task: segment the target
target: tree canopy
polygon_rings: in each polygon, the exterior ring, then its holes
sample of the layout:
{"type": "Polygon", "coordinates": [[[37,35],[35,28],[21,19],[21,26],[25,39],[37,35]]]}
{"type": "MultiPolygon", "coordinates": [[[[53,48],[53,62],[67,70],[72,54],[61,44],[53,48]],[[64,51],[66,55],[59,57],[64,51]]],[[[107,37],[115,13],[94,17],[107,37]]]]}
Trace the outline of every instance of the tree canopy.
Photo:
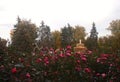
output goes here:
{"type": "Polygon", "coordinates": [[[37,32],[37,39],[36,37],[37,42],[39,45],[39,47],[51,47],[52,45],[52,37],[50,29],[50,27],[46,25],[45,26],[43,21],[42,20],[41,25],[38,29],[37,32]]]}
{"type": "Polygon", "coordinates": [[[56,49],[61,48],[61,32],[59,31],[53,31],[52,33],[54,44],[53,48],[54,47],[56,49]]]}
{"type": "Polygon", "coordinates": [[[74,31],[74,44],[78,43],[80,39],[83,41],[85,41],[86,31],[85,33],[85,28],[82,26],[76,25],[78,26],[75,26],[73,33],[74,31]]]}
{"type": "Polygon", "coordinates": [[[20,52],[29,52],[30,53],[32,51],[33,47],[33,45],[32,45],[35,41],[36,35],[37,37],[36,32],[36,25],[32,23],[30,22],[32,21],[22,20],[18,17],[17,22],[17,23],[14,28],[13,30],[12,41],[12,47],[16,50],[20,52]]]}
{"type": "Polygon", "coordinates": [[[89,50],[96,50],[98,46],[98,40],[97,42],[98,38],[98,33],[95,26],[95,23],[93,23],[92,26],[92,28],[90,32],[90,36],[88,37],[86,41],[86,45],[89,50]]]}
{"type": "Polygon", "coordinates": [[[120,20],[114,20],[109,24],[111,25],[107,28],[110,30],[113,37],[112,39],[111,37],[112,42],[111,45],[112,43],[112,48],[114,52],[119,53],[120,53],[120,20]]]}
{"type": "Polygon", "coordinates": [[[70,25],[69,23],[67,28],[65,25],[65,27],[61,29],[61,41],[62,47],[66,47],[67,45],[71,45],[73,41],[73,29],[70,25]]]}

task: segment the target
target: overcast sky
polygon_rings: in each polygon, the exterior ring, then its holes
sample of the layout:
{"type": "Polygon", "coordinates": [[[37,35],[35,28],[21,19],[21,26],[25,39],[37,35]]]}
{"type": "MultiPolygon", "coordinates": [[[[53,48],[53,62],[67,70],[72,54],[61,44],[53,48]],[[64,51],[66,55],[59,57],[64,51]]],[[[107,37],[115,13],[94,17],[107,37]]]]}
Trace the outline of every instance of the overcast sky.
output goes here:
{"type": "Polygon", "coordinates": [[[41,21],[43,20],[51,29],[52,31],[56,30],[60,30],[60,28],[65,26],[68,22],[72,26],[78,25],[83,26],[85,27],[86,31],[87,32],[89,33],[92,26],[92,23],[95,22],[98,33],[99,31],[99,36],[103,36],[109,34],[109,30],[108,32],[106,29],[109,25],[109,23],[113,20],[120,19],[120,0],[0,0],[0,37],[7,39],[7,38],[9,39],[10,38],[9,34],[11,29],[13,29],[14,24],[16,24],[16,19],[18,15],[21,19],[31,19],[33,23],[34,23],[38,26],[39,26],[41,21]]]}

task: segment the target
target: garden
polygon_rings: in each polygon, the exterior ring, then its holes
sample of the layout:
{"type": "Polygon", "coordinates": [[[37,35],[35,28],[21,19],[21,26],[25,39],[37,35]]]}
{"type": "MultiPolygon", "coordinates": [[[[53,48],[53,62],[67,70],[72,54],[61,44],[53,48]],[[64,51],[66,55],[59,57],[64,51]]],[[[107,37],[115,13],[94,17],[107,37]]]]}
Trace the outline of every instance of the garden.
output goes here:
{"type": "Polygon", "coordinates": [[[63,48],[55,50],[52,48],[49,49],[47,48],[42,49],[39,53],[26,54],[22,53],[15,53],[7,54],[9,53],[0,54],[0,82],[119,82],[120,80],[120,56],[115,54],[109,54],[93,52],[88,50],[87,51],[83,53],[79,52],[74,52],[72,47],[70,46],[65,47],[67,48],[61,49],[63,48]]]}
{"type": "Polygon", "coordinates": [[[21,20],[18,16],[17,23],[14,27],[14,28],[11,32],[11,41],[7,41],[7,40],[0,38],[0,82],[120,82],[120,42],[119,44],[120,38],[120,32],[118,32],[119,26],[117,25],[120,25],[120,20],[113,21],[110,25],[110,29],[112,33],[112,35],[98,38],[98,33],[95,26],[95,23],[93,23],[90,36],[85,39],[86,34],[85,32],[85,28],[80,26],[77,26],[73,27],[68,24],[68,26],[63,28],[59,31],[50,32],[50,27],[46,25],[45,26],[43,20],[40,27],[35,27],[37,26],[29,21],[23,20],[21,20]],[[75,45],[78,45],[77,44],[80,39],[80,44],[77,46],[82,45],[83,49],[85,46],[85,50],[79,51],[75,45]],[[81,40],[82,42],[84,44],[81,44],[81,40]]]}

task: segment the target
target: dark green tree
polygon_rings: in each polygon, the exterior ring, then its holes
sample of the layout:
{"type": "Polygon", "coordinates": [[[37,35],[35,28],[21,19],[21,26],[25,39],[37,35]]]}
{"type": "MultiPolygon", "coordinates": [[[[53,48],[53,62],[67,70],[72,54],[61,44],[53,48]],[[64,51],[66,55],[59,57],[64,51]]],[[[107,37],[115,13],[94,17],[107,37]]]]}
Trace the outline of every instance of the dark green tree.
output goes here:
{"type": "Polygon", "coordinates": [[[98,46],[98,41],[97,43],[98,37],[98,33],[95,26],[95,23],[92,24],[92,28],[90,34],[91,35],[87,38],[86,43],[86,45],[89,50],[96,50],[98,46]]]}
{"type": "Polygon", "coordinates": [[[14,49],[15,50],[19,52],[30,53],[33,49],[33,44],[35,41],[36,35],[37,37],[36,29],[36,25],[32,23],[30,22],[32,21],[22,20],[18,17],[17,22],[17,23],[14,27],[12,35],[12,39],[10,40],[12,40],[12,44],[11,45],[14,49]]]}
{"type": "Polygon", "coordinates": [[[67,45],[71,45],[73,42],[73,29],[70,25],[69,23],[67,28],[66,26],[60,30],[62,31],[61,34],[61,39],[62,47],[66,47],[67,45]]]}

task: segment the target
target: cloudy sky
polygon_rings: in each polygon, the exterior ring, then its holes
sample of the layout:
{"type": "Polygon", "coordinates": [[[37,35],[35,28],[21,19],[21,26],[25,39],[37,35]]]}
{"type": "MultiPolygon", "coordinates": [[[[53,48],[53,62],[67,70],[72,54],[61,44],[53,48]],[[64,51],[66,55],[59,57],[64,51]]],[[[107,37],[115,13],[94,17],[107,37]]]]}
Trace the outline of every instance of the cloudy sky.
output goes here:
{"type": "Polygon", "coordinates": [[[21,19],[31,19],[33,23],[34,23],[38,26],[39,26],[41,21],[43,20],[48,26],[50,26],[52,31],[56,30],[60,30],[60,28],[65,26],[68,22],[72,26],[78,25],[86,27],[85,28],[87,33],[88,31],[88,34],[92,26],[92,23],[95,22],[98,33],[99,31],[99,36],[103,36],[111,33],[105,29],[109,26],[109,23],[113,20],[120,19],[120,0],[0,0],[0,37],[7,39],[11,38],[9,34],[11,29],[13,29],[14,24],[16,24],[16,19],[18,15],[21,19]]]}

